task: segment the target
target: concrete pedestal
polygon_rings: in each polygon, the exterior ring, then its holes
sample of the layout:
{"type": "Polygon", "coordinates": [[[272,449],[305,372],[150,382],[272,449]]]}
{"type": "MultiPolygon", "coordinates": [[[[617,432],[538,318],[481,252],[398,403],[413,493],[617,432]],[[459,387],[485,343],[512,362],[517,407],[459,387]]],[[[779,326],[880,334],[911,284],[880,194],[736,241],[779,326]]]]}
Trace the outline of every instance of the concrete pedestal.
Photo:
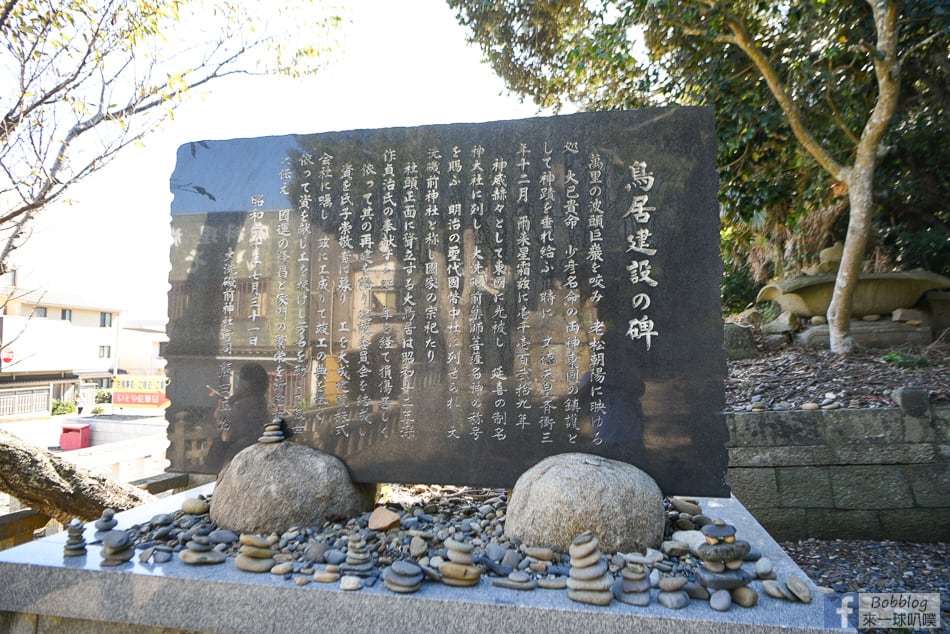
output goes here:
{"type": "MultiPolygon", "coordinates": [[[[136,559],[116,568],[100,568],[100,546],[89,546],[86,557],[63,558],[63,533],[0,552],[0,631],[40,633],[63,632],[165,632],[171,631],[242,633],[309,631],[340,632],[380,631],[446,634],[460,632],[529,632],[543,634],[559,631],[716,633],[840,631],[834,608],[809,581],[814,600],[809,605],[768,598],[757,580],[751,584],[761,595],[757,606],[750,609],[734,606],[727,613],[714,612],[705,601],[692,600],[684,610],[670,610],[653,601],[646,609],[615,602],[607,607],[588,606],[571,601],[564,590],[515,591],[494,587],[486,576],[473,588],[455,588],[427,581],[416,594],[401,595],[388,591],[381,582],[357,592],[340,591],[337,584],[311,583],[301,588],[279,576],[238,571],[232,560],[214,566],[188,566],[175,559],[167,564],[141,564],[136,559]]],[[[736,499],[700,499],[704,512],[737,525],[738,535],[771,560],[780,581],[791,575],[808,579],[736,499]]],[[[118,515],[119,529],[150,520],[155,514],[177,510],[184,498],[211,492],[213,483],[118,515]]],[[[91,542],[94,529],[90,522],[85,537],[91,542]]]]}

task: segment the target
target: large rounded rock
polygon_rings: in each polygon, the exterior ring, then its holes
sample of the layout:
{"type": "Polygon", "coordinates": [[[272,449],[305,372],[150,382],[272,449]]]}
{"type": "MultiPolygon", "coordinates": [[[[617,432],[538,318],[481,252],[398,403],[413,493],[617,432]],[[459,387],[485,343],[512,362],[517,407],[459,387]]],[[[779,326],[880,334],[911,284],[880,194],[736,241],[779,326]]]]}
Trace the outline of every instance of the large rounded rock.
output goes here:
{"type": "Polygon", "coordinates": [[[294,442],[285,441],[271,444],[254,444],[239,452],[219,475],[212,497],[211,518],[217,526],[239,533],[260,533],[281,532],[292,526],[321,526],[329,515],[354,516],[372,508],[372,498],[353,484],[344,464],[335,457],[310,447],[294,442]]]}
{"type": "Polygon", "coordinates": [[[582,453],[568,453],[548,457],[521,475],[513,489],[505,525],[505,535],[531,545],[546,546],[565,553],[575,536],[589,530],[600,539],[600,549],[606,552],[645,552],[646,547],[657,548],[662,541],[665,518],[662,494],[656,482],[646,473],[630,464],[582,453]]]}

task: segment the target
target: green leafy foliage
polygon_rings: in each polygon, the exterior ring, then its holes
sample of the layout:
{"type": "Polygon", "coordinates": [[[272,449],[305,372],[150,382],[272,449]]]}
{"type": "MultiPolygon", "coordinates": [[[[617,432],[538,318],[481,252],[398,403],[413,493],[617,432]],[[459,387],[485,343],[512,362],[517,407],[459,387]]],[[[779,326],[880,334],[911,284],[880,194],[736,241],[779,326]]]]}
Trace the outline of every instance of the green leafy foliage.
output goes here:
{"type": "Polygon", "coordinates": [[[925,367],[929,366],[929,362],[926,358],[897,351],[891,351],[883,356],[883,360],[894,365],[899,368],[904,369],[911,369],[925,367]]]}
{"type": "Polygon", "coordinates": [[[740,312],[754,303],[759,288],[748,268],[736,266],[730,261],[724,261],[723,279],[721,287],[722,305],[723,313],[732,314],[740,312]]]}
{"type": "Polygon", "coordinates": [[[942,227],[931,227],[912,229],[906,222],[895,226],[884,227],[880,230],[879,239],[882,245],[900,269],[912,269],[919,268],[936,272],[942,275],[950,276],[950,231],[942,227]]]}
{"type": "Polygon", "coordinates": [[[95,403],[99,404],[104,403],[112,403],[112,390],[106,390],[100,389],[96,391],[95,399],[95,403]]]}
{"type": "Polygon", "coordinates": [[[52,411],[52,415],[60,415],[72,413],[76,411],[76,405],[71,402],[63,401],[59,399],[53,399],[51,411],[52,411]]]}
{"type": "MultiPolygon", "coordinates": [[[[869,4],[861,0],[834,2],[755,2],[739,0],[447,0],[509,88],[551,108],[573,103],[585,109],[611,109],[673,104],[716,105],[724,261],[749,270],[757,282],[812,265],[820,249],[844,239],[848,221],[847,189],[800,143],[765,76],[736,42],[737,33],[748,33],[790,97],[803,125],[828,159],[847,166],[855,157],[859,141],[880,89],[875,73],[877,28],[869,4]]],[[[901,77],[899,109],[880,148],[882,157],[874,178],[876,236],[869,251],[878,269],[914,264],[940,271],[942,260],[925,256],[925,244],[940,246],[950,227],[950,153],[948,116],[950,12],[941,0],[908,0],[898,3],[897,35],[901,77]]]]}

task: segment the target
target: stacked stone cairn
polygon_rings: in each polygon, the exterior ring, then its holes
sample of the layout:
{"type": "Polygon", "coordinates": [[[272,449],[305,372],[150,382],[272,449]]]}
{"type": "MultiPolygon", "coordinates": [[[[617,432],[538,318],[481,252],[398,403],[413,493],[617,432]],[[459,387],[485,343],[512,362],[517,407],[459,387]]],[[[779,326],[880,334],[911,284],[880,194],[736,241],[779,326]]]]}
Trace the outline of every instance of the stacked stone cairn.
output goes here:
{"type": "Polygon", "coordinates": [[[614,581],[609,569],[609,565],[607,560],[600,551],[598,538],[588,531],[576,537],[569,548],[570,562],[569,577],[567,581],[568,597],[577,602],[594,605],[609,605],[613,599],[612,589],[614,581]]]}
{"type": "Polygon", "coordinates": [[[620,571],[620,576],[615,581],[612,589],[614,597],[619,601],[631,605],[642,607],[649,606],[651,599],[651,582],[649,578],[650,571],[649,566],[652,560],[635,555],[629,555],[625,565],[620,571]]]}
{"type": "Polygon", "coordinates": [[[191,537],[185,544],[185,548],[178,553],[179,559],[188,565],[206,565],[223,563],[227,558],[225,553],[215,549],[210,536],[212,529],[211,525],[203,523],[193,527],[191,537]]]}
{"type": "Polygon", "coordinates": [[[783,584],[777,580],[772,561],[755,553],[735,540],[735,529],[704,514],[695,500],[681,497],[672,497],[667,518],[674,531],[671,539],[664,543],[663,550],[672,556],[682,557],[691,551],[695,554],[704,553],[708,556],[715,545],[720,544],[719,559],[700,560],[704,562],[696,576],[700,583],[690,583],[683,589],[693,598],[708,601],[713,609],[723,611],[729,610],[733,603],[754,605],[758,597],[746,585],[751,577],[748,572],[735,568],[742,563],[734,559],[730,565],[723,557],[737,557],[743,553],[742,560],[746,562],[754,561],[754,578],[761,581],[763,590],[768,596],[779,599],[809,603],[812,595],[804,580],[790,575],[783,584]],[[700,529],[698,545],[687,535],[696,529],[700,529]],[[730,553],[722,552],[728,547],[734,551],[730,553]],[[705,528],[711,524],[716,528],[705,528]],[[740,544],[737,548],[729,544],[740,544]]]}
{"type": "Polygon", "coordinates": [[[384,571],[383,576],[384,585],[391,591],[399,593],[411,593],[415,592],[420,588],[423,577],[423,568],[413,561],[404,559],[396,561],[384,571]]]}
{"type": "Polygon", "coordinates": [[[125,563],[131,560],[134,556],[135,544],[128,532],[123,530],[111,530],[102,534],[102,552],[101,550],[102,561],[100,565],[104,567],[114,567],[125,563]]]}
{"type": "MultiPolygon", "coordinates": [[[[161,513],[156,515],[143,528],[147,530],[143,536],[147,540],[155,543],[154,549],[147,548],[140,556],[141,563],[145,563],[150,559],[157,564],[162,564],[171,561],[175,547],[179,544],[178,539],[184,531],[181,527],[174,514],[161,513]],[[152,528],[150,533],[147,528],[152,528]]],[[[181,519],[186,519],[183,515],[181,519]]]]}
{"type": "MultiPolygon", "coordinates": [[[[575,538],[565,554],[504,537],[505,496],[467,503],[453,498],[397,512],[385,508],[344,521],[334,517],[322,527],[290,528],[282,534],[241,534],[215,527],[208,516],[211,495],[186,499],[178,512],[157,514],[150,520],[119,531],[113,510],[106,510],[95,524],[95,539],[102,541],[103,566],[117,566],[131,559],[137,543],[140,563],[166,563],[174,557],[188,564],[214,563],[235,556],[235,565],[240,570],[277,575],[297,585],[319,582],[339,582],[340,590],[359,590],[373,585],[380,577],[392,593],[416,593],[426,579],[456,586],[477,586],[487,574],[494,586],[514,590],[567,589],[570,600],[596,605],[609,606],[613,599],[632,606],[647,606],[655,599],[669,609],[684,607],[690,599],[709,603],[711,610],[730,610],[732,603],[752,607],[759,597],[748,585],[755,578],[768,596],[788,601],[811,602],[810,585],[798,577],[781,575],[767,558],[756,555],[748,543],[736,539],[736,528],[703,514],[694,500],[674,498],[667,515],[670,537],[657,549],[604,556],[599,539],[589,530],[575,538]]],[[[85,553],[84,526],[75,519],[67,527],[66,557],[85,553]]]]}
{"type": "Polygon", "coordinates": [[[713,519],[703,514],[701,508],[694,499],[691,499],[675,496],[669,499],[671,509],[667,515],[668,520],[676,530],[698,530],[707,524],[712,522],[713,519]]]}
{"type": "Polygon", "coordinates": [[[723,611],[728,610],[733,602],[745,607],[753,607],[758,601],[758,593],[748,585],[752,580],[752,576],[742,568],[744,558],[749,554],[751,547],[748,542],[737,540],[735,527],[717,519],[701,528],[706,541],[696,547],[696,554],[702,561],[702,566],[696,569],[697,581],[710,592],[710,605],[714,610],[723,611]]]}
{"type": "Polygon", "coordinates": [[[66,542],[64,546],[64,557],[74,557],[86,555],[86,542],[84,538],[84,532],[85,528],[83,523],[79,518],[74,518],[67,526],[66,530],[67,536],[66,542]]]}
{"type": "Polygon", "coordinates": [[[283,420],[279,418],[275,418],[271,423],[265,425],[263,433],[258,439],[260,443],[268,444],[281,442],[285,440],[285,435],[283,431],[283,420]]]}
{"type": "Polygon", "coordinates": [[[474,586],[478,584],[483,570],[475,562],[473,554],[474,546],[470,543],[462,542],[449,538],[444,541],[448,561],[443,562],[439,568],[442,578],[442,582],[448,585],[463,587],[474,586]]]}
{"type": "Polygon", "coordinates": [[[665,576],[660,578],[658,583],[659,591],[657,595],[657,599],[659,603],[670,609],[680,609],[686,607],[689,602],[689,597],[684,588],[689,580],[685,577],[681,576],[665,576]]]}
{"type": "Polygon", "coordinates": [[[532,590],[538,587],[538,581],[532,575],[525,571],[519,570],[514,570],[505,577],[493,578],[491,583],[497,587],[518,590],[532,590]]]}
{"type": "Polygon", "coordinates": [[[315,570],[313,574],[313,580],[320,583],[332,583],[337,582],[340,578],[340,574],[338,565],[332,564],[327,564],[324,568],[315,570]]]}
{"type": "Polygon", "coordinates": [[[114,518],[115,512],[112,508],[105,508],[102,513],[100,519],[96,520],[94,526],[97,532],[97,537],[99,537],[98,533],[104,533],[112,530],[118,525],[118,521],[114,518]]]}
{"type": "Polygon", "coordinates": [[[244,533],[239,536],[240,544],[239,553],[235,559],[235,565],[241,570],[257,573],[269,572],[277,563],[273,556],[272,544],[267,538],[257,535],[244,533]]]}
{"type": "Polygon", "coordinates": [[[343,576],[341,580],[341,589],[348,590],[358,590],[364,586],[363,579],[367,579],[376,575],[376,568],[372,556],[368,550],[367,543],[359,533],[354,533],[348,537],[346,559],[339,567],[339,571],[343,576]]]}
{"type": "Polygon", "coordinates": [[[321,583],[334,583],[340,579],[340,571],[339,566],[346,561],[346,553],[336,548],[329,548],[329,544],[323,543],[316,547],[310,555],[315,561],[319,561],[325,564],[324,568],[315,569],[312,576],[314,581],[321,583]]]}

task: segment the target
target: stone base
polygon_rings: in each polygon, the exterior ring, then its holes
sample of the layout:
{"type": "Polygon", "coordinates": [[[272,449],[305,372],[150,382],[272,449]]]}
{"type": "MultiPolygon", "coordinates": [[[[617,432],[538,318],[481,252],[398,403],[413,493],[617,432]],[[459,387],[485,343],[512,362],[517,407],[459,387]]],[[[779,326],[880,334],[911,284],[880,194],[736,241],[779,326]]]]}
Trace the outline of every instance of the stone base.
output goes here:
{"type": "MultiPolygon", "coordinates": [[[[495,587],[485,576],[476,587],[458,588],[427,581],[416,594],[400,595],[388,591],[381,582],[358,592],[341,591],[336,584],[311,583],[300,588],[278,576],[241,572],[232,561],[213,566],[190,567],[176,559],[166,564],[140,564],[136,559],[116,568],[100,569],[100,545],[89,545],[86,557],[63,558],[64,532],[0,553],[0,630],[14,632],[88,632],[169,631],[249,633],[276,631],[409,631],[422,633],[514,631],[547,634],[553,631],[719,633],[840,631],[833,605],[809,580],[813,601],[807,605],[767,597],[758,581],[751,584],[761,594],[758,605],[750,609],[734,606],[729,612],[717,613],[704,601],[692,600],[685,609],[671,610],[654,601],[645,609],[615,602],[604,608],[572,602],[564,590],[517,591],[495,587]]],[[[739,535],[772,561],[780,581],[791,575],[808,579],[735,498],[706,498],[699,500],[705,512],[736,525],[739,535]]],[[[212,492],[214,485],[208,485],[117,515],[120,528],[147,521],[158,513],[175,511],[184,498],[212,492]]],[[[87,526],[87,541],[91,541],[93,528],[87,526]]]]}
{"type": "MultiPolygon", "coordinates": [[[[851,322],[850,333],[855,343],[866,348],[890,348],[905,344],[924,345],[932,343],[933,335],[931,328],[927,325],[915,326],[905,323],[888,320],[872,321],[855,321],[851,322]]],[[[830,338],[828,325],[810,326],[796,335],[796,342],[800,345],[808,347],[828,347],[830,338]]]]}
{"type": "Polygon", "coordinates": [[[950,329],[950,291],[930,291],[925,296],[924,305],[927,307],[930,315],[931,325],[935,338],[939,338],[946,330],[950,329]]]}
{"type": "Polygon", "coordinates": [[[752,328],[745,327],[738,324],[730,323],[724,323],[724,335],[723,346],[728,360],[736,360],[754,358],[758,356],[758,351],[755,345],[752,328]]]}

